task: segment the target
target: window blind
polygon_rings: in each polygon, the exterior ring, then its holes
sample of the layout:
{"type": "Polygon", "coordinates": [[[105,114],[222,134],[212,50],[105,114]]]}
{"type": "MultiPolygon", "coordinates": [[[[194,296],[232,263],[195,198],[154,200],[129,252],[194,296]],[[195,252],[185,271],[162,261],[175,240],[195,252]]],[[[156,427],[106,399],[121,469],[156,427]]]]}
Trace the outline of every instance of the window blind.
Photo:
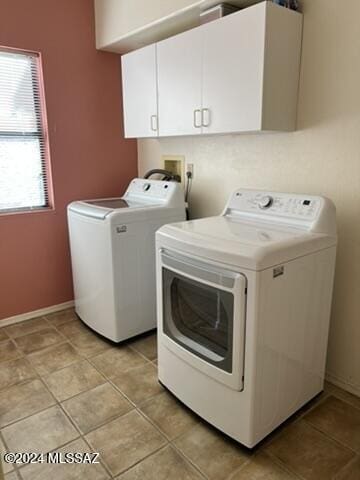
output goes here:
{"type": "Polygon", "coordinates": [[[47,177],[46,150],[44,127],[42,119],[42,106],[39,79],[39,57],[35,54],[21,53],[5,50],[0,50],[0,213],[22,210],[28,210],[46,207],[49,205],[47,177]]]}

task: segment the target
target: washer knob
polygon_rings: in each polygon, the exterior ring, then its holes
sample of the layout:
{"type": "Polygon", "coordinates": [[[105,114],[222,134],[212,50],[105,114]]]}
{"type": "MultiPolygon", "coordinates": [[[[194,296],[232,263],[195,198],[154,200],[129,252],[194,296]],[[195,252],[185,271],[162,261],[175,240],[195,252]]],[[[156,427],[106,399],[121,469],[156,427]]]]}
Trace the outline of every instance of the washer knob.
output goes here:
{"type": "Polygon", "coordinates": [[[270,207],[273,203],[273,199],[271,196],[267,195],[264,195],[258,202],[258,204],[261,209],[265,209],[270,207]]]}
{"type": "Polygon", "coordinates": [[[143,190],[146,192],[147,191],[151,188],[151,184],[149,183],[145,183],[143,186],[143,190]]]}

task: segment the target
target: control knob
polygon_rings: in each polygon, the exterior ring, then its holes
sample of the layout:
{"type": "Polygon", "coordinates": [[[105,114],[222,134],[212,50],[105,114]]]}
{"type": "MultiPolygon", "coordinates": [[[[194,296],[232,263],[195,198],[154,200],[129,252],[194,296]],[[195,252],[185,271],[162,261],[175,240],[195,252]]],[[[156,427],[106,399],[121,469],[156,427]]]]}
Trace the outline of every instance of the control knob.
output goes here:
{"type": "Polygon", "coordinates": [[[273,199],[271,196],[267,195],[261,197],[259,201],[258,200],[258,205],[261,209],[265,209],[270,207],[273,203],[273,199]]]}

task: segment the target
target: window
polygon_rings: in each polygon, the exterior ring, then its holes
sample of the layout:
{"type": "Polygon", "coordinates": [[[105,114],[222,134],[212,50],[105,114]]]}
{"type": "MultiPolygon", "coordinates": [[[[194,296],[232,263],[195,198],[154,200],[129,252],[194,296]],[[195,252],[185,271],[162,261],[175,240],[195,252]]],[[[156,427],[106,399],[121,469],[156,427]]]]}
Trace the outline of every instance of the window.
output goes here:
{"type": "Polygon", "coordinates": [[[0,50],[0,213],[46,208],[49,204],[47,177],[46,131],[42,107],[41,84],[39,55],[31,53],[24,53],[12,50],[0,50]]]}

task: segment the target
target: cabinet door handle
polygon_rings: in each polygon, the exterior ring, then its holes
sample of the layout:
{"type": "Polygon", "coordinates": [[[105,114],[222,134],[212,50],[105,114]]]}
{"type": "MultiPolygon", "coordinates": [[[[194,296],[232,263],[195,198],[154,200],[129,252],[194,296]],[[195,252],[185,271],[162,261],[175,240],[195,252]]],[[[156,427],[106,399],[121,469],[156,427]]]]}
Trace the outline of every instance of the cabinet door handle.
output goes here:
{"type": "Polygon", "coordinates": [[[202,124],[201,117],[201,110],[199,109],[195,109],[193,113],[193,124],[195,128],[201,128],[202,124]],[[197,122],[198,114],[200,114],[200,122],[197,122]]]}
{"type": "Polygon", "coordinates": [[[158,129],[157,115],[151,115],[150,120],[151,120],[150,122],[150,126],[152,131],[157,131],[158,129]]]}
{"type": "Polygon", "coordinates": [[[205,127],[209,127],[211,123],[211,113],[209,108],[203,108],[202,111],[202,126],[205,127]]]}

